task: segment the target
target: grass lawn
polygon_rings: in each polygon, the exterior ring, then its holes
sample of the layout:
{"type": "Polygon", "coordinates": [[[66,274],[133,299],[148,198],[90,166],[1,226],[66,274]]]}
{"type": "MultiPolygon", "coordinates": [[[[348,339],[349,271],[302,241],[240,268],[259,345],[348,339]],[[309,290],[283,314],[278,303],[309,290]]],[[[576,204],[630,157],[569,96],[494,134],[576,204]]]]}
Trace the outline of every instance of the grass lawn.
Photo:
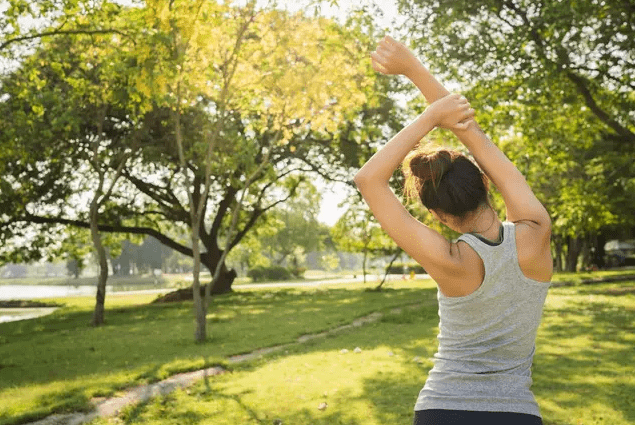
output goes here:
{"type": "MultiPolygon", "coordinates": [[[[376,425],[412,423],[412,406],[432,364],[430,359],[436,350],[437,317],[434,302],[387,315],[379,322],[278,353],[236,368],[230,373],[127,410],[116,419],[97,419],[92,425],[124,423],[233,425],[238,424],[319,424],[376,425]],[[361,352],[353,352],[354,347],[361,347],[361,352]]],[[[578,287],[553,288],[550,292],[538,337],[534,368],[534,391],[541,407],[545,425],[625,425],[635,423],[635,383],[633,357],[635,342],[635,289],[623,295],[619,290],[625,287],[635,288],[635,282],[578,287]]]]}
{"type": "Polygon", "coordinates": [[[432,282],[423,283],[426,289],[412,287],[389,290],[383,293],[366,292],[358,285],[337,288],[257,290],[244,290],[214,298],[208,317],[209,342],[197,345],[193,340],[194,326],[191,302],[156,305],[149,305],[154,295],[134,295],[106,296],[106,325],[99,328],[89,327],[94,303],[93,298],[72,298],[49,300],[64,305],[52,315],[32,320],[0,324],[0,424],[15,424],[57,412],[90,409],[90,398],[110,396],[125,387],[156,381],[175,373],[221,363],[229,356],[249,352],[258,348],[293,342],[300,336],[333,328],[375,311],[388,310],[395,306],[415,303],[423,297],[432,297],[432,282]]]}
{"type": "MultiPolygon", "coordinates": [[[[432,281],[395,281],[383,293],[365,292],[360,285],[331,288],[247,290],[216,298],[209,314],[210,342],[194,345],[191,304],[147,305],[150,296],[110,297],[107,301],[107,325],[97,329],[88,327],[93,299],[56,300],[66,305],[53,315],[31,321],[0,324],[0,424],[18,423],[53,412],[88,408],[91,397],[112,395],[125,386],[154,381],[173,373],[217,363],[228,356],[294,340],[300,335],[332,328],[377,310],[385,313],[380,321],[286,349],[253,361],[231,366],[231,372],[124,411],[118,418],[94,420],[93,425],[124,423],[236,425],[241,424],[411,424],[412,409],[417,395],[426,378],[437,343],[436,290],[432,281]],[[421,305],[391,313],[392,307],[410,305],[419,301],[421,305]]],[[[618,283],[551,288],[539,334],[534,365],[534,390],[547,425],[635,424],[635,382],[633,358],[635,343],[635,291],[618,290],[635,287],[635,281],[618,283]]]]}

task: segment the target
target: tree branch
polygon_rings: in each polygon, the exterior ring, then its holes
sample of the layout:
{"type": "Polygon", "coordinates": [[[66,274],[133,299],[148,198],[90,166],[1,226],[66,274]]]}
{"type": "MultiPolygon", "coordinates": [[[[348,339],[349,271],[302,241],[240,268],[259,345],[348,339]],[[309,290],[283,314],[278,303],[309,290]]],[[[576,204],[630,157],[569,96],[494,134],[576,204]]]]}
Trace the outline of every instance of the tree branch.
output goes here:
{"type": "Polygon", "coordinates": [[[352,188],[356,189],[356,186],[352,178],[347,180],[343,180],[332,176],[323,171],[318,167],[313,164],[306,159],[302,158],[297,158],[310,167],[310,170],[301,170],[309,173],[313,172],[319,175],[327,181],[337,183],[342,183],[352,188]]]}
{"type": "Polygon", "coordinates": [[[606,113],[597,103],[588,87],[588,81],[583,77],[571,71],[566,71],[566,76],[575,84],[578,89],[578,91],[584,99],[586,104],[597,117],[608,126],[614,130],[617,134],[629,141],[635,142],[635,134],[620,124],[606,113]]]}
{"type": "MultiPolygon", "coordinates": [[[[229,250],[236,246],[245,235],[253,226],[256,222],[259,217],[267,211],[273,208],[277,205],[281,203],[285,202],[294,195],[297,188],[300,182],[298,182],[289,192],[288,196],[277,201],[264,208],[255,208],[249,220],[245,225],[241,231],[236,234],[229,245],[229,250]]],[[[259,201],[263,195],[265,190],[260,192],[259,201]]]]}
{"type": "MultiPolygon", "coordinates": [[[[178,243],[155,229],[147,227],[112,225],[98,225],[99,231],[114,233],[119,233],[140,234],[152,236],[164,245],[192,258],[193,254],[192,249],[178,243]]],[[[24,222],[39,224],[59,224],[83,228],[90,228],[90,224],[86,222],[78,220],[74,220],[52,217],[42,217],[29,214],[22,219],[15,219],[11,222],[25,221],[24,222]]]]}
{"type": "Polygon", "coordinates": [[[505,1],[504,4],[517,14],[522,20],[524,24],[529,30],[531,37],[538,47],[540,54],[543,59],[552,63],[577,87],[578,91],[582,96],[586,104],[597,117],[619,135],[629,141],[635,141],[635,134],[620,124],[598,105],[593,96],[589,87],[588,80],[570,70],[571,64],[566,49],[562,46],[554,46],[557,50],[558,61],[556,62],[548,58],[546,52],[544,39],[537,29],[535,25],[532,24],[525,11],[521,10],[511,1],[505,1]]]}
{"type": "Polygon", "coordinates": [[[237,232],[229,245],[229,250],[233,249],[242,239],[245,235],[253,226],[256,222],[259,217],[269,208],[265,209],[255,208],[249,220],[245,225],[241,231],[237,232]]]}
{"type": "Polygon", "coordinates": [[[623,85],[629,86],[630,88],[635,89],[635,82],[629,81],[624,81],[618,77],[612,76],[608,72],[584,66],[585,65],[574,65],[576,66],[571,65],[569,68],[573,70],[583,71],[589,73],[598,73],[599,76],[601,76],[618,84],[623,85]]]}
{"type": "Polygon", "coordinates": [[[176,213],[173,217],[183,221],[189,220],[189,216],[176,196],[171,191],[168,193],[161,193],[156,189],[168,189],[166,188],[162,188],[156,185],[150,184],[124,171],[124,177],[134,185],[138,190],[146,195],[168,210],[175,210],[175,208],[169,208],[172,207],[176,207],[176,213]]]}
{"type": "Polygon", "coordinates": [[[222,220],[227,212],[232,202],[234,201],[236,193],[238,193],[238,189],[231,186],[229,186],[226,192],[224,197],[219,204],[214,220],[210,229],[209,235],[215,240],[219,233],[222,220]]]}
{"type": "MultiPolygon", "coordinates": [[[[0,50],[2,50],[9,45],[13,43],[47,37],[51,36],[62,35],[71,35],[82,34],[86,35],[101,34],[110,34],[112,33],[121,35],[128,38],[127,34],[119,30],[113,29],[104,29],[84,30],[78,29],[76,30],[55,30],[13,38],[5,41],[0,45],[0,50]]],[[[135,43],[134,39],[132,43],[135,43]]]]}

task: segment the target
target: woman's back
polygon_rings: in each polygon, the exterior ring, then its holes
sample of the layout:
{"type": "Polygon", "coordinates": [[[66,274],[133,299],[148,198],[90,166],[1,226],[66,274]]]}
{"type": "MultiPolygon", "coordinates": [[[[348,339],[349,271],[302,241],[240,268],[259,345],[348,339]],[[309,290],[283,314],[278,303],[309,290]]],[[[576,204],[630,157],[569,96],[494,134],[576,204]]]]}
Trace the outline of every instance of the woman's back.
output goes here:
{"type": "Polygon", "coordinates": [[[458,404],[465,410],[485,411],[518,412],[540,416],[539,409],[530,390],[531,380],[531,367],[535,346],[535,339],[549,283],[535,281],[526,277],[520,268],[516,248],[516,227],[515,223],[505,222],[502,242],[496,245],[472,235],[463,235],[459,239],[469,244],[482,259],[485,269],[485,278],[479,288],[464,297],[447,297],[439,290],[439,348],[435,358],[435,366],[430,372],[425,386],[420,393],[417,405],[429,409],[451,409],[458,404]]]}
{"type": "MultiPolygon", "coordinates": [[[[549,246],[535,241],[541,237],[542,228],[537,228],[531,223],[520,222],[515,224],[514,236],[516,243],[517,262],[524,277],[541,282],[550,282],[553,271],[552,257],[549,246]]],[[[465,273],[453,279],[443,282],[438,282],[442,292],[449,297],[457,297],[469,295],[480,287],[486,274],[482,258],[470,244],[466,243],[462,238],[453,243],[455,251],[460,252],[465,273]]],[[[496,240],[494,236],[498,231],[494,228],[490,234],[489,241],[496,240]]]]}

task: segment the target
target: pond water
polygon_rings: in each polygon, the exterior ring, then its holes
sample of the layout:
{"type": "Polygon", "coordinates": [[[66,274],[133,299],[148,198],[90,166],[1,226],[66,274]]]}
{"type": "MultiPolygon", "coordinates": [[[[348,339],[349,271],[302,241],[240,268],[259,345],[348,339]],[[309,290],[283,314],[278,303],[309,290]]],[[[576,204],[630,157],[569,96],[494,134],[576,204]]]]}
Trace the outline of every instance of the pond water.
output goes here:
{"type": "MultiPolygon", "coordinates": [[[[95,295],[96,289],[94,285],[76,286],[32,285],[0,285],[0,301],[13,300],[23,300],[72,296],[91,295],[95,295]]],[[[50,314],[56,310],[56,307],[35,307],[31,308],[0,308],[0,323],[22,320],[32,319],[50,314]]]]}
{"type": "MultiPolygon", "coordinates": [[[[96,285],[80,285],[76,286],[70,285],[0,285],[0,301],[41,299],[78,296],[94,296],[96,293],[96,285]]],[[[31,319],[53,313],[56,308],[47,307],[45,308],[0,308],[0,323],[21,320],[31,319]]],[[[158,293],[167,291],[165,289],[144,290],[143,292],[154,292],[158,293]]],[[[110,294],[114,293],[113,286],[108,285],[105,293],[110,294]]],[[[138,289],[136,288],[125,288],[117,287],[118,292],[124,289],[138,289]]]]}
{"type": "Polygon", "coordinates": [[[58,307],[42,307],[40,308],[0,308],[0,323],[22,320],[32,319],[50,314],[54,312],[58,307]]]}
{"type": "MultiPolygon", "coordinates": [[[[11,300],[18,299],[22,300],[46,298],[51,298],[73,296],[81,296],[96,295],[96,285],[82,285],[78,286],[66,285],[0,285],[0,300],[11,300]]],[[[112,285],[107,288],[107,293],[112,291],[112,285]]]]}

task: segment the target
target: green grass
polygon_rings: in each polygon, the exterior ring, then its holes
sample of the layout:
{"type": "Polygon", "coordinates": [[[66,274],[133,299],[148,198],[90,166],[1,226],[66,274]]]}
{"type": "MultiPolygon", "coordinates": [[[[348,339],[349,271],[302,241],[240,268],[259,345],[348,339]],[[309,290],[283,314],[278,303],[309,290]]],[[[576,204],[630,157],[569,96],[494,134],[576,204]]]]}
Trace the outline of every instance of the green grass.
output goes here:
{"type": "MultiPolygon", "coordinates": [[[[412,423],[412,406],[432,364],[430,360],[436,349],[437,318],[434,303],[386,315],[381,321],[271,355],[237,368],[231,373],[127,410],[116,419],[94,421],[93,425],[120,423],[248,425],[273,423],[277,419],[286,425],[319,424],[376,425],[412,423]],[[324,402],[329,404],[324,411],[317,408],[324,402]],[[361,353],[354,353],[354,347],[361,347],[361,353]]],[[[545,425],[626,425],[635,422],[635,378],[633,374],[632,352],[635,342],[635,282],[556,288],[550,291],[537,341],[538,350],[534,362],[534,391],[541,407],[545,425]]]]}
{"type": "Polygon", "coordinates": [[[360,285],[327,289],[243,290],[215,298],[208,315],[209,341],[203,344],[193,342],[194,327],[192,305],[188,302],[163,305],[148,305],[154,296],[143,295],[107,296],[106,326],[96,328],[89,327],[94,302],[93,298],[71,298],[52,300],[64,306],[51,315],[33,320],[0,324],[0,416],[0,425],[18,423],[55,412],[90,409],[91,398],[109,396],[126,387],[159,380],[177,372],[195,369],[222,362],[227,357],[261,348],[295,341],[300,335],[318,332],[348,323],[353,319],[370,313],[400,305],[411,304],[432,291],[430,282],[426,282],[428,290],[405,288],[378,293],[360,290],[360,285]]]}
{"type": "Polygon", "coordinates": [[[575,288],[553,288],[550,292],[537,342],[538,349],[534,364],[534,390],[538,396],[538,400],[550,424],[582,424],[586,425],[607,424],[635,424],[635,382],[633,356],[635,344],[635,281],[615,284],[587,285],[575,288]]]}
{"type": "Polygon", "coordinates": [[[557,285],[580,285],[584,281],[594,279],[613,278],[623,276],[635,276],[635,269],[630,270],[628,269],[615,269],[611,270],[592,271],[584,272],[568,273],[566,272],[556,273],[553,277],[552,281],[557,285]]]}
{"type": "MultiPolygon", "coordinates": [[[[382,293],[364,291],[362,285],[338,286],[305,289],[245,290],[216,298],[209,315],[210,341],[204,344],[194,344],[191,304],[147,305],[150,296],[109,297],[106,327],[88,328],[92,299],[55,300],[66,305],[51,317],[0,325],[0,424],[17,423],[55,411],[60,412],[89,408],[92,397],[113,395],[126,386],[158,380],[173,373],[219,362],[231,355],[293,341],[300,335],[337,327],[376,310],[386,313],[380,321],[300,344],[250,362],[227,366],[233,371],[138,406],[128,408],[117,418],[96,420],[92,424],[137,423],[168,424],[272,424],[277,418],[284,424],[411,424],[412,408],[427,375],[437,344],[436,291],[431,281],[395,281],[382,293]],[[392,312],[392,307],[410,305],[418,300],[422,304],[392,312]],[[318,409],[321,403],[328,403],[325,410],[318,409]]],[[[538,337],[534,368],[534,390],[547,425],[625,425],[635,422],[635,380],[632,361],[635,344],[635,289],[635,281],[619,283],[557,287],[550,290],[538,337]]]]}
{"type": "MultiPolygon", "coordinates": [[[[360,425],[411,424],[413,415],[412,408],[432,364],[431,359],[436,349],[437,317],[434,302],[388,314],[379,322],[292,348],[240,366],[232,372],[138,406],[129,408],[117,418],[95,420],[92,425],[101,425],[118,423],[240,425],[281,423],[287,425],[331,425],[335,424],[360,425]],[[323,403],[329,404],[323,411],[318,408],[323,403]],[[361,347],[361,353],[354,353],[354,347],[361,347]]],[[[543,322],[539,331],[534,367],[534,392],[541,407],[545,425],[627,425],[635,422],[635,381],[632,358],[635,341],[635,281],[622,284],[607,284],[584,287],[553,288],[548,297],[543,322]],[[614,295],[627,287],[632,289],[621,295],[614,295]]]]}

